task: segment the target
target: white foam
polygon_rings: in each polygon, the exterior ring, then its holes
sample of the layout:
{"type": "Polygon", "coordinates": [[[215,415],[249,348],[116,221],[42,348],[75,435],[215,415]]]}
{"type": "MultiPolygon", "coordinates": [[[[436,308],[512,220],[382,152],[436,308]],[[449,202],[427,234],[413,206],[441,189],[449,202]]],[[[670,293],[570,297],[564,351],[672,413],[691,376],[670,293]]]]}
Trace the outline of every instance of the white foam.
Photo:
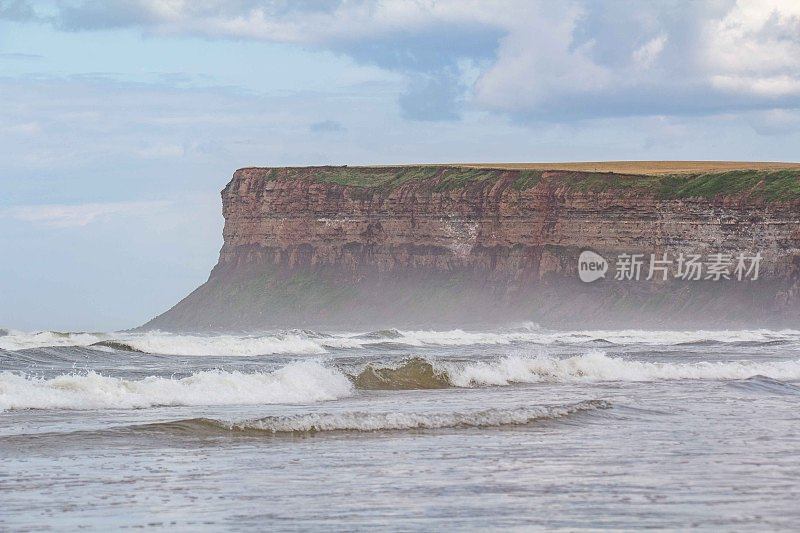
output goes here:
{"type": "Polygon", "coordinates": [[[158,332],[149,332],[141,334],[131,334],[114,337],[136,349],[144,352],[171,355],[250,356],[280,354],[321,354],[327,352],[319,341],[297,334],[286,334],[262,336],[245,336],[223,335],[204,336],[198,335],[182,335],[158,332]]]}
{"type": "MultiPolygon", "coordinates": [[[[543,345],[558,343],[572,345],[582,345],[590,342],[605,341],[621,345],[640,344],[658,346],[662,346],[712,341],[722,343],[782,341],[800,342],[800,330],[783,330],[777,331],[762,329],[757,330],[683,331],[611,330],[563,331],[542,331],[532,324],[515,330],[488,332],[470,332],[459,329],[444,331],[427,330],[411,331],[398,331],[399,337],[390,339],[392,342],[418,346],[435,346],[504,345],[514,343],[531,343],[543,345]]],[[[383,342],[384,340],[369,340],[367,343],[383,342]]]]}
{"type": "Polygon", "coordinates": [[[148,377],[141,380],[128,380],[104,376],[96,373],[60,375],[50,380],[4,372],[0,373],[0,410],[13,409],[74,409],[79,410],[153,407],[164,406],[304,403],[325,401],[350,396],[354,387],[344,374],[315,362],[305,361],[290,364],[276,371],[268,373],[249,373],[217,371],[198,372],[182,379],[148,377]]]}
{"type": "Polygon", "coordinates": [[[469,332],[459,329],[444,331],[423,330],[417,331],[398,331],[402,336],[391,341],[417,346],[426,345],[458,346],[471,345],[510,344],[513,339],[513,335],[488,332],[469,332]]]}
{"type": "Polygon", "coordinates": [[[570,405],[524,407],[513,409],[491,409],[469,412],[431,413],[397,412],[384,413],[358,412],[332,413],[313,413],[282,417],[270,417],[262,419],[225,425],[229,429],[253,429],[276,433],[331,431],[367,431],[417,429],[432,429],[458,427],[485,427],[528,424],[536,420],[557,418],[578,412],[611,407],[606,401],[586,401],[570,405]]]}
{"type": "Polygon", "coordinates": [[[184,356],[250,356],[280,354],[324,354],[330,349],[360,349],[376,344],[389,342],[417,347],[528,344],[547,345],[556,343],[579,346],[602,340],[621,345],[665,346],[708,341],[724,343],[783,341],[800,344],[800,331],[795,330],[669,331],[614,330],[570,331],[560,332],[539,330],[532,327],[481,332],[457,329],[444,331],[426,330],[412,330],[396,331],[397,336],[373,338],[355,333],[324,335],[301,331],[279,332],[260,335],[230,335],[175,334],[157,331],[141,333],[62,333],[45,331],[31,333],[12,331],[0,338],[0,349],[17,350],[55,346],[89,346],[100,341],[114,341],[124,343],[142,352],[184,356]]]}
{"type": "Polygon", "coordinates": [[[66,333],[49,331],[35,332],[25,332],[14,330],[8,330],[8,334],[0,337],[0,349],[13,351],[34,348],[57,346],[86,346],[107,339],[108,335],[88,333],[66,333]]]}
{"type": "Polygon", "coordinates": [[[800,341],[800,331],[787,329],[777,330],[758,329],[756,330],[715,330],[675,331],[625,330],[595,330],[566,332],[562,334],[550,332],[547,336],[567,342],[584,342],[588,339],[598,340],[602,339],[618,344],[672,345],[713,341],[721,343],[754,342],[766,342],[778,340],[787,341],[800,341]]]}
{"type": "Polygon", "coordinates": [[[587,354],[562,359],[545,355],[533,357],[509,356],[496,361],[464,364],[450,363],[436,364],[445,370],[453,386],[462,387],[489,385],[507,385],[513,383],[604,381],[710,380],[744,379],[759,375],[781,380],[800,380],[800,360],[776,362],[755,362],[747,361],[725,362],[672,363],[634,361],[616,357],[610,357],[599,351],[594,351],[587,354]]]}

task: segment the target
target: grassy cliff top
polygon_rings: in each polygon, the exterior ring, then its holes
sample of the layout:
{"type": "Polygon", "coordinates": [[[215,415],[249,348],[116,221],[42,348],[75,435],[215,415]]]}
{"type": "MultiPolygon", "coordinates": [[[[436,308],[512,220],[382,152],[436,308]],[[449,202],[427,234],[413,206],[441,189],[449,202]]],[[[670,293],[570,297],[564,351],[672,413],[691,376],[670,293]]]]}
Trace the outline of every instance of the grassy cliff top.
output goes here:
{"type": "Polygon", "coordinates": [[[598,162],[531,163],[472,163],[455,165],[479,168],[496,168],[522,170],[566,170],[590,172],[606,172],[643,175],[694,174],[740,170],[800,170],[800,163],[784,162],[747,162],[725,161],[606,161],[598,162]]]}
{"type": "Polygon", "coordinates": [[[305,179],[367,189],[390,190],[410,182],[425,182],[436,192],[457,189],[477,182],[494,182],[502,178],[513,180],[510,185],[519,191],[535,187],[541,180],[545,172],[554,172],[550,176],[568,189],[585,192],[625,191],[653,194],[663,199],[741,195],[773,201],[792,201],[800,199],[800,163],[674,162],[605,162],[601,163],[584,163],[417,165],[360,167],[339,166],[262,168],[241,169],[244,172],[258,171],[263,180],[305,179]]]}

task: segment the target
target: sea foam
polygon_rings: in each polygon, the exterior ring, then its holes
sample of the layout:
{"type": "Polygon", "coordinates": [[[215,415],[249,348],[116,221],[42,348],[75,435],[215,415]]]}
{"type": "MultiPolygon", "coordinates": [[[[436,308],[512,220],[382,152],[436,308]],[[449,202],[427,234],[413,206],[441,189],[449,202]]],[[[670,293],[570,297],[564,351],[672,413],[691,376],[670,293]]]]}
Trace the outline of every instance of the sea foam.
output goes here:
{"type": "Polygon", "coordinates": [[[727,344],[748,343],[782,343],[800,345],[800,331],[792,330],[682,331],[655,331],[633,330],[607,331],[546,331],[532,328],[480,332],[457,329],[441,331],[431,330],[384,330],[375,332],[324,334],[297,330],[256,335],[210,334],[178,334],[156,331],[137,333],[122,332],[108,333],[66,333],[45,331],[31,333],[9,330],[7,335],[0,336],[0,349],[13,351],[54,346],[87,346],[100,350],[117,349],[167,355],[190,356],[251,356],[281,354],[322,354],[331,350],[360,349],[378,346],[387,343],[417,347],[499,345],[550,345],[555,344],[581,346],[602,344],[663,346],[711,343],[727,344]]]}
{"type": "Polygon", "coordinates": [[[603,351],[593,351],[586,354],[563,358],[542,355],[533,357],[509,356],[491,362],[461,363],[441,363],[437,365],[446,372],[453,386],[460,387],[495,385],[507,385],[511,383],[605,381],[711,380],[744,379],[759,375],[782,380],[800,380],[800,360],[772,362],[759,362],[745,361],[677,363],[637,361],[607,356],[603,351]]]}
{"type": "Polygon", "coordinates": [[[180,379],[151,376],[140,380],[129,380],[105,376],[92,372],[84,374],[67,374],[48,379],[20,375],[9,372],[0,372],[0,410],[17,409],[72,409],[79,410],[152,407],[161,406],[309,403],[338,399],[353,394],[352,382],[343,374],[314,361],[292,363],[274,372],[258,373],[228,372],[217,370],[199,372],[180,379]]]}

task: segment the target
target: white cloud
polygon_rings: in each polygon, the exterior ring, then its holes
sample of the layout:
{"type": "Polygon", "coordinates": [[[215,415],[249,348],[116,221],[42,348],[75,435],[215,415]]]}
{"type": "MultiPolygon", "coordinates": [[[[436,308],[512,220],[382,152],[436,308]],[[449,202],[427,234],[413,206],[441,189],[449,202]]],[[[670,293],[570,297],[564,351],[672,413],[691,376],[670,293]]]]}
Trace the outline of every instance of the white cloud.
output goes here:
{"type": "MultiPolygon", "coordinates": [[[[347,54],[358,62],[402,73],[417,92],[400,96],[401,107],[429,100],[448,110],[446,116],[463,116],[456,106],[498,111],[523,118],[576,119],[606,116],[708,114],[797,106],[800,101],[800,2],[796,0],[747,0],[704,2],[594,2],[587,0],[505,0],[497,2],[474,0],[357,1],[302,3],[247,0],[129,0],[120,3],[93,0],[56,4],[54,26],[71,30],[134,27],[149,35],[198,36],[213,39],[243,39],[295,44],[347,54]],[[468,77],[477,81],[450,91],[440,90],[456,79],[468,77]],[[428,80],[420,89],[419,79],[428,80]]],[[[404,115],[422,117],[429,110],[424,106],[404,115]]]]}
{"type": "Polygon", "coordinates": [[[514,16],[518,13],[506,13],[504,22],[509,32],[500,42],[497,61],[480,76],[475,86],[476,101],[490,108],[509,111],[537,109],[555,94],[572,95],[588,92],[600,91],[612,81],[612,74],[609,69],[593,62],[589,56],[594,43],[590,41],[573,47],[573,35],[576,25],[583,14],[582,9],[563,3],[540,8],[531,3],[525,11],[527,16],[514,16]]]}
{"type": "Polygon", "coordinates": [[[786,74],[786,75],[769,76],[737,75],[714,75],[710,78],[714,86],[726,91],[736,93],[750,93],[766,97],[777,97],[795,95],[800,95],[800,77],[786,74]]]}
{"type": "Polygon", "coordinates": [[[800,2],[793,0],[738,0],[731,10],[722,18],[708,21],[703,30],[705,47],[701,52],[704,65],[708,70],[711,83],[722,90],[769,97],[789,95],[800,95],[800,2]]]}
{"type": "Polygon", "coordinates": [[[14,206],[0,210],[0,215],[12,218],[20,221],[36,223],[55,228],[82,227],[111,217],[130,216],[149,216],[169,206],[170,202],[160,201],[144,201],[140,202],[120,202],[102,203],[34,205],[14,206]]]}
{"type": "MultiPolygon", "coordinates": [[[[308,44],[367,38],[423,27],[434,27],[443,23],[487,21],[504,9],[502,5],[493,5],[473,0],[419,0],[408,2],[386,0],[372,1],[352,1],[320,3],[317,8],[301,4],[270,2],[214,0],[130,0],[122,5],[103,1],[89,0],[61,10],[57,19],[60,25],[69,29],[87,29],[129,26],[140,27],[151,33],[166,35],[180,35],[193,34],[216,38],[255,39],[267,41],[308,44]]],[[[506,8],[525,4],[516,0],[504,3],[506,8]]]]}
{"type": "Polygon", "coordinates": [[[662,52],[668,39],[667,34],[662,34],[655,37],[633,52],[632,58],[636,63],[645,68],[650,67],[662,52]]]}

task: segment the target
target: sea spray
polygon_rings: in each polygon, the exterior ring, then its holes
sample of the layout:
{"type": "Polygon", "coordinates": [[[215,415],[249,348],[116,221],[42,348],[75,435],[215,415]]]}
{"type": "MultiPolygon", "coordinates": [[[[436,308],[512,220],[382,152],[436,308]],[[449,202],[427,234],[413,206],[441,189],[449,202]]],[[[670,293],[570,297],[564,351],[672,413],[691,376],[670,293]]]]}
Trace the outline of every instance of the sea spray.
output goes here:
{"type": "Polygon", "coordinates": [[[683,363],[645,362],[625,359],[620,357],[610,357],[601,351],[592,351],[586,354],[563,358],[543,355],[531,357],[513,356],[504,357],[493,361],[462,364],[444,362],[440,363],[454,386],[461,387],[496,385],[507,385],[511,383],[608,381],[713,380],[745,379],[757,375],[784,380],[800,380],[800,360],[772,362],[736,361],[726,362],[703,362],[683,363]]]}
{"type": "Polygon", "coordinates": [[[315,362],[306,361],[293,363],[273,372],[257,373],[229,372],[218,370],[198,372],[181,379],[152,376],[139,380],[129,380],[104,376],[95,372],[83,374],[65,374],[49,379],[20,375],[10,372],[0,372],[0,410],[17,409],[72,409],[76,410],[142,408],[161,406],[310,403],[337,399],[351,395],[353,390],[352,383],[344,374],[315,362]]]}
{"type": "Polygon", "coordinates": [[[327,353],[331,350],[356,350],[386,346],[430,347],[527,345],[546,346],[552,345],[589,346],[618,345],[677,346],[717,344],[743,345],[748,346],[789,344],[800,345],[800,330],[686,331],[652,331],[632,330],[610,331],[551,331],[515,328],[483,332],[475,332],[458,329],[442,331],[428,330],[386,330],[364,333],[341,333],[329,334],[300,330],[281,331],[261,334],[236,335],[232,334],[179,334],[157,331],[138,333],[119,332],[109,333],[66,333],[45,331],[32,333],[9,330],[7,335],[0,337],[0,350],[16,351],[41,347],[89,346],[99,350],[113,349],[179,356],[254,356],[280,354],[312,355],[327,353]]]}

